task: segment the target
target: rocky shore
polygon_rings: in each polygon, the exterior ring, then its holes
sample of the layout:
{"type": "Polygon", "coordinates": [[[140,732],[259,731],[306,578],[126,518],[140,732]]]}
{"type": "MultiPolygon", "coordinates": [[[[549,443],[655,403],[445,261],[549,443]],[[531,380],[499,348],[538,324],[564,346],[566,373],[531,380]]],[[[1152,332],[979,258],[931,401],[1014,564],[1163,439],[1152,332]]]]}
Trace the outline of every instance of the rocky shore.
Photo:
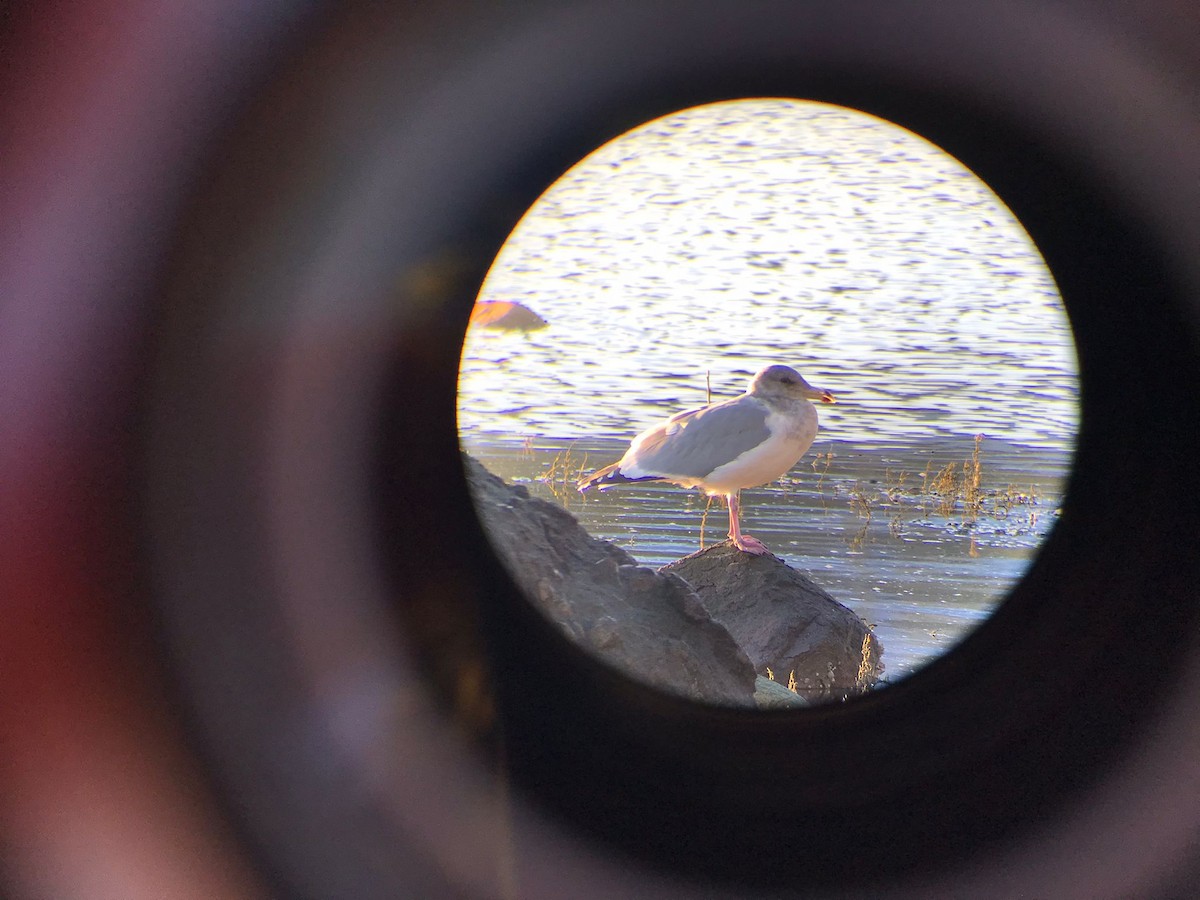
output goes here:
{"type": "Polygon", "coordinates": [[[750,556],[724,541],[655,570],[641,565],[618,545],[591,537],[566,510],[551,502],[531,497],[525,487],[508,485],[464,453],[464,470],[481,520],[501,560],[525,595],[569,637],[604,661],[663,690],[708,703],[776,708],[842,700],[870,689],[882,672],[882,647],[865,622],[803,574],[772,555],[750,556]]]}

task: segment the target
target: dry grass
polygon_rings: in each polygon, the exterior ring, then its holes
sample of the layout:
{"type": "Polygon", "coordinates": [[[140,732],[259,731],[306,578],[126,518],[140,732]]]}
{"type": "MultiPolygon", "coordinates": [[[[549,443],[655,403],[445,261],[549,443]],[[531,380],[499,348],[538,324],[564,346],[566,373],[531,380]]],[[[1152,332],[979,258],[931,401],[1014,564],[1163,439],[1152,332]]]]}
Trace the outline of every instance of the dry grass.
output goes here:
{"type": "Polygon", "coordinates": [[[861,656],[858,670],[855,681],[855,686],[859,693],[865,692],[871,688],[874,682],[874,675],[875,667],[871,661],[871,636],[869,632],[864,634],[861,646],[861,656]]]}
{"type": "Polygon", "coordinates": [[[909,474],[901,470],[894,470],[889,467],[885,469],[883,482],[884,486],[883,491],[891,502],[898,502],[907,492],[906,484],[909,478],[909,474]]]}
{"type": "Polygon", "coordinates": [[[834,455],[832,451],[822,453],[817,453],[814,457],[811,466],[814,472],[818,473],[818,480],[815,488],[820,491],[826,474],[831,466],[834,455]]]}
{"type": "Polygon", "coordinates": [[[976,434],[974,441],[974,446],[971,459],[963,462],[963,470],[960,485],[964,508],[972,519],[977,518],[982,508],[983,495],[981,491],[982,473],[981,450],[983,434],[976,434]]]}
{"type": "Polygon", "coordinates": [[[850,508],[869,523],[872,517],[872,508],[879,497],[869,495],[863,486],[861,481],[856,481],[854,486],[850,493],[850,508]]]}
{"type": "Polygon", "coordinates": [[[849,492],[849,507],[863,520],[860,527],[846,539],[847,546],[854,552],[861,551],[867,540],[872,519],[874,506],[879,498],[877,494],[873,495],[868,492],[861,481],[856,480],[849,492]]]}
{"type": "Polygon", "coordinates": [[[548,486],[556,500],[567,506],[579,497],[577,485],[588,469],[588,457],[586,453],[576,457],[572,446],[557,453],[552,460],[546,472],[537,479],[548,486]]]}
{"type": "MultiPolygon", "coordinates": [[[[861,646],[861,652],[859,664],[855,679],[855,693],[865,693],[876,686],[876,665],[872,662],[871,645],[872,634],[869,632],[864,634],[861,646]]],[[[795,676],[795,670],[791,669],[786,686],[792,693],[798,693],[799,684],[795,676]]],[[[775,673],[768,665],[765,669],[765,676],[768,680],[776,682],[775,673]]],[[[829,675],[832,683],[835,675],[831,667],[829,675]]]]}
{"type": "Polygon", "coordinates": [[[1010,484],[1005,490],[997,492],[993,499],[991,514],[996,519],[1008,518],[1017,507],[1027,507],[1031,518],[1030,525],[1036,524],[1037,514],[1033,508],[1039,504],[1041,498],[1036,488],[1031,485],[1025,493],[1021,491],[1014,485],[1010,484]]]}
{"type": "Polygon", "coordinates": [[[711,495],[706,495],[706,502],[704,510],[701,517],[700,530],[699,545],[702,550],[706,548],[705,535],[705,531],[709,512],[713,503],[716,498],[711,495]]]}
{"type": "Polygon", "coordinates": [[[943,516],[950,516],[957,505],[959,493],[959,486],[957,478],[958,467],[956,463],[951,462],[946,464],[928,484],[927,495],[936,499],[938,513],[943,516]]]}
{"type": "Polygon", "coordinates": [[[975,435],[972,456],[963,462],[948,462],[931,477],[932,460],[927,466],[922,476],[921,494],[932,503],[937,514],[946,517],[951,516],[961,503],[966,518],[973,521],[983,512],[985,496],[982,486],[982,448],[983,434],[975,435]]]}
{"type": "Polygon", "coordinates": [[[870,524],[869,520],[861,525],[853,534],[846,538],[846,542],[850,550],[856,552],[860,552],[866,543],[869,531],[870,524]]]}
{"type": "MultiPolygon", "coordinates": [[[[796,681],[794,668],[789,674],[789,678],[786,686],[792,693],[798,693],[798,682],[796,681]]],[[[771,667],[767,666],[765,671],[766,673],[766,677],[771,681],[776,681],[774,673],[771,667]]]]}
{"type": "MultiPolygon", "coordinates": [[[[845,494],[849,508],[861,519],[860,524],[848,532],[846,541],[852,550],[860,550],[870,539],[870,524],[882,514],[886,519],[891,538],[902,538],[908,522],[933,516],[950,519],[960,515],[964,526],[973,526],[979,519],[1003,520],[1015,515],[1018,509],[1026,509],[1026,521],[1017,527],[1032,531],[1037,526],[1039,495],[1033,486],[1023,491],[1010,484],[1005,489],[988,488],[985,483],[983,434],[975,436],[972,452],[968,458],[946,462],[939,467],[931,460],[919,475],[888,467],[878,482],[873,479],[866,482],[856,479],[851,485],[834,483],[834,494],[845,494]]],[[[819,455],[812,465],[824,475],[829,470],[829,459],[819,455]]],[[[979,557],[981,550],[972,533],[967,552],[970,557],[979,557]]]]}

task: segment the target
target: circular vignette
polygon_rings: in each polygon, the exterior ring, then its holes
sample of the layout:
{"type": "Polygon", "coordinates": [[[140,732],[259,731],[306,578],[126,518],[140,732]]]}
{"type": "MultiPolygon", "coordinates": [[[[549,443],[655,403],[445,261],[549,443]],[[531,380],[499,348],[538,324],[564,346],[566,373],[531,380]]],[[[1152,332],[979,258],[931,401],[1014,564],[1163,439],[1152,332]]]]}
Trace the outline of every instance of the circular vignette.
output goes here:
{"type": "Polygon", "coordinates": [[[636,430],[704,398],[704,371],[718,399],[736,396],[748,375],[728,377],[728,368],[784,359],[836,394],[840,405],[820,408],[818,440],[791,474],[747,496],[747,528],[851,604],[886,647],[886,684],[955,646],[980,620],[956,616],[969,609],[987,616],[1015,582],[1055,520],[1073,455],[1078,409],[1074,344],[1057,289],[1033,243],[1005,206],[962,163],[899,126],[848,108],[810,101],[769,98],[717,102],[677,111],[638,126],[588,154],[546,189],[509,235],[489,271],[477,301],[522,301],[554,326],[516,337],[472,320],[464,345],[457,391],[460,446],[495,473],[529,485],[532,495],[564,505],[593,536],[614,540],[648,566],[663,565],[696,549],[693,528],[719,541],[721,514],[689,514],[695,495],[675,490],[583,497],[569,482],[618,457],[636,430]],[[906,510],[914,472],[921,490],[952,452],[968,457],[971,434],[985,457],[983,491],[1013,483],[1038,492],[1023,529],[984,505],[974,506],[954,535],[932,527],[957,524],[945,508],[906,510]],[[671,382],[685,396],[674,409],[653,399],[671,382]],[[1005,447],[1031,438],[1035,446],[1049,440],[1055,456],[1005,447]],[[1021,534],[998,548],[990,522],[1021,534]],[[949,558],[960,554],[973,557],[965,577],[949,558]],[[894,601],[916,589],[915,605],[894,601]]]}
{"type": "MultiPolygon", "coordinates": [[[[502,765],[516,790],[595,848],[619,848],[659,870],[745,888],[902,885],[1012,847],[1028,829],[1053,823],[1138,749],[1146,723],[1163,709],[1188,662],[1174,649],[1192,628],[1196,566],[1181,536],[1195,533],[1196,514],[1176,500],[1194,481],[1195,435],[1179,424],[1196,418],[1197,348],[1183,271],[1154,209],[1139,208],[1128,187],[1145,176],[1134,157],[1128,183],[1095,161],[1071,118],[1054,128],[1050,88],[1024,108],[1014,99],[1028,70],[996,76],[997,53],[967,56],[936,43],[954,25],[1014,39],[1003,18],[970,22],[923,7],[900,38],[893,12],[867,18],[778,7],[746,18],[731,36],[712,7],[698,7],[667,36],[653,6],[604,21],[584,12],[499,28],[383,22],[354,14],[307,57],[308,77],[278,84],[195,218],[197,243],[184,242],[162,322],[148,459],[155,572],[182,679],[233,810],[284,877],[316,894],[353,883],[357,896],[385,896],[416,880],[434,892],[463,881],[487,893],[499,869],[452,844],[464,826],[490,848],[503,821],[517,830],[516,848],[561,842],[536,814],[455,822],[445,806],[487,807],[487,764],[502,765]],[[459,468],[453,407],[459,348],[477,286],[512,224],[560,172],[607,139],[654,116],[712,99],[770,95],[819,99],[863,110],[907,127],[963,161],[1005,201],[1030,233],[1058,282],[1075,334],[1083,389],[1077,459],[1061,521],[1030,571],[996,615],[953,653],[888,691],[846,706],[773,716],[697,707],[633,683],[598,665],[552,631],[510,584],[479,530],[459,468]],[[543,69],[504,68],[533,55],[543,69]],[[455,744],[465,730],[483,753],[455,744]],[[344,47],[362,50],[349,73],[344,47]],[[427,682],[413,682],[410,650],[427,682]]],[[[552,895],[549,869],[521,860],[528,896],[552,895]]],[[[589,873],[589,849],[575,850],[566,869],[589,873]]],[[[601,866],[609,888],[623,876],[601,866]]]]}

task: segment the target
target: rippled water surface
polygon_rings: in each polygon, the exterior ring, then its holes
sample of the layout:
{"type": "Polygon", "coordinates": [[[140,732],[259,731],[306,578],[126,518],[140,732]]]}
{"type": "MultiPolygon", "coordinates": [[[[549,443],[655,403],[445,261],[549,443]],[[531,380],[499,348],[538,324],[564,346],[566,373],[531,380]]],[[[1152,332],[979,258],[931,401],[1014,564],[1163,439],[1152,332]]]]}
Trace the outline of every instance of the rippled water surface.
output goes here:
{"type": "Polygon", "coordinates": [[[744,526],[788,562],[808,570],[830,592],[876,626],[891,681],[943,650],[984,619],[1024,568],[1056,518],[1077,426],[1077,379],[1069,328],[1053,281],[1027,235],[1000,201],[962,165],[910,133],[867,116],[820,104],[768,100],[704,107],[654,121],[602,148],[569,172],[532,208],[496,261],[480,299],[520,301],[549,321],[549,328],[524,334],[472,329],[464,347],[459,403],[462,445],[495,471],[567,505],[593,534],[618,541],[646,564],[661,564],[693,550],[724,536],[727,513],[694,491],[652,485],[582,497],[563,487],[575,476],[619,457],[630,437],[667,415],[741,393],[750,374],[767,363],[785,362],[839,398],[836,406],[822,406],[818,441],[791,474],[774,485],[743,492],[744,526]],[[984,501],[979,512],[939,507],[928,483],[940,468],[972,458],[979,434],[984,501]]]}

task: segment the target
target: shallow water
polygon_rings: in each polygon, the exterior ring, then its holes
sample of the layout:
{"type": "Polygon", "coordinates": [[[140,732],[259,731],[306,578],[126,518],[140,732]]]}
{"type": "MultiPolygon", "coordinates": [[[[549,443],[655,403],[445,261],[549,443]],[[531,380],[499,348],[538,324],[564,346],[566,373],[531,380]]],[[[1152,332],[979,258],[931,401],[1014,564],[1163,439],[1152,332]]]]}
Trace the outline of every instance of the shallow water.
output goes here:
{"type": "MultiPolygon", "coordinates": [[[[898,127],[827,105],[770,100],[747,105],[720,104],[656,121],[602,148],[566,175],[530,210],[496,261],[479,299],[521,301],[550,322],[549,328],[526,335],[472,329],[465,342],[459,397],[461,442],[494,471],[567,505],[593,534],[619,541],[645,564],[661,564],[698,548],[704,497],[669,486],[641,486],[584,498],[541,481],[566,452],[590,469],[619,458],[629,438],[667,415],[741,393],[750,374],[769,362],[787,362],[839,400],[820,409],[822,431],[810,453],[780,484],[744,492],[744,527],[876,626],[890,680],[902,676],[976,626],[1023,571],[1056,516],[1077,428],[1078,393],[1073,342],[1055,285],[1031,241],[999,200],[955,160],[898,127]],[[984,488],[1036,497],[970,523],[959,512],[941,516],[913,494],[925,469],[970,458],[976,434],[982,434],[984,488]],[[818,455],[833,452],[826,471],[812,470],[818,455]]],[[[727,528],[727,513],[714,505],[705,522],[705,539],[721,540],[727,528]]]]}

